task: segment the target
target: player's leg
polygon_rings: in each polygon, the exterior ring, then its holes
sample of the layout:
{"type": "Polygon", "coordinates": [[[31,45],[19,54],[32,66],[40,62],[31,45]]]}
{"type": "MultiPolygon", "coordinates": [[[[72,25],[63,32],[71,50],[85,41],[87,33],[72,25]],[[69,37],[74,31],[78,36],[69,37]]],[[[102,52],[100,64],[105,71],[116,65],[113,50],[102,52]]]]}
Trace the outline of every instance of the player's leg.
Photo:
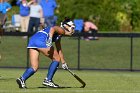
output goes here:
{"type": "Polygon", "coordinates": [[[33,18],[30,17],[29,21],[28,30],[27,32],[33,32],[34,22],[33,18]]]}
{"type": "Polygon", "coordinates": [[[29,49],[29,53],[30,59],[31,67],[26,70],[22,76],[23,80],[25,81],[31,76],[38,70],[39,62],[39,54],[38,50],[34,49],[29,49]]]}
{"type": "Polygon", "coordinates": [[[29,49],[30,59],[31,67],[26,69],[26,70],[23,75],[19,78],[18,77],[17,82],[19,86],[19,88],[26,88],[25,81],[30,77],[37,71],[39,62],[39,52],[37,50],[33,49],[29,49]]]}
{"type": "Polygon", "coordinates": [[[5,28],[5,24],[7,20],[7,14],[4,14],[3,24],[3,28],[5,28]]]}
{"type": "Polygon", "coordinates": [[[43,85],[53,87],[60,87],[52,81],[52,79],[59,65],[60,59],[60,58],[57,51],[53,49],[55,48],[53,46],[52,48],[51,46],[50,51],[45,50],[47,51],[41,49],[40,51],[42,51],[42,53],[49,57],[51,60],[52,58],[52,61],[49,67],[47,76],[46,77],[43,83],[43,85]]]}
{"type": "Polygon", "coordinates": [[[60,56],[59,56],[57,51],[52,47],[50,51],[50,53],[49,57],[52,61],[49,67],[47,77],[48,80],[52,80],[53,77],[59,65],[60,61],[60,56]]]}

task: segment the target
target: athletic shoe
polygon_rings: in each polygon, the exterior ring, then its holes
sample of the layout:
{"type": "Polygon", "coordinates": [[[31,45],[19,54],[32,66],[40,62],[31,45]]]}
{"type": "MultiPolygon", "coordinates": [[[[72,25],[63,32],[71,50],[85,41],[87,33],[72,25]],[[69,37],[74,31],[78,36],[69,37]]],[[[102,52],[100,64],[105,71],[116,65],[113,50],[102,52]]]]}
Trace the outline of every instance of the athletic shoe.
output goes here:
{"type": "Polygon", "coordinates": [[[18,77],[16,81],[19,86],[19,88],[27,88],[24,80],[20,77],[19,79],[18,77]]]}
{"type": "Polygon", "coordinates": [[[54,88],[58,88],[60,86],[56,84],[52,81],[51,81],[44,79],[43,84],[45,86],[51,87],[54,88]]]}

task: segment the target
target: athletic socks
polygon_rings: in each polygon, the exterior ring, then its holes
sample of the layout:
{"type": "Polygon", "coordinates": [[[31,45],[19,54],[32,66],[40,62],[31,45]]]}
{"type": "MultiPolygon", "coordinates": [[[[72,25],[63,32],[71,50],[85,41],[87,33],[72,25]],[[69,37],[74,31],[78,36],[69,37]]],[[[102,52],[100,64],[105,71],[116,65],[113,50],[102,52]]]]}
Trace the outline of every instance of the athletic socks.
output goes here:
{"type": "MultiPolygon", "coordinates": [[[[55,61],[53,61],[50,65],[49,67],[47,76],[47,80],[50,80],[51,81],[59,65],[59,62],[55,61]]],[[[31,68],[26,69],[26,70],[22,76],[21,75],[22,80],[24,80],[25,81],[35,73],[34,69],[30,67],[31,68]]]]}
{"type": "Polygon", "coordinates": [[[26,69],[26,70],[22,76],[21,75],[22,80],[26,81],[29,77],[33,75],[35,72],[33,68],[30,68],[26,69]]]}
{"type": "Polygon", "coordinates": [[[51,81],[59,65],[59,62],[55,61],[53,61],[50,65],[48,70],[47,79],[48,80],[50,80],[51,81]]]}

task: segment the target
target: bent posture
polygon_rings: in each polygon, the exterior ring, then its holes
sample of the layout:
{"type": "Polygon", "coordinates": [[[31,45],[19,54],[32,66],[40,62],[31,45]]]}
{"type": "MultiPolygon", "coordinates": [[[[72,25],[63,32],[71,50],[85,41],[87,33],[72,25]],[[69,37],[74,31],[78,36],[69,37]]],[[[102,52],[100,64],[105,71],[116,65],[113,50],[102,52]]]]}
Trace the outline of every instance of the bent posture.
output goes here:
{"type": "Polygon", "coordinates": [[[62,23],[61,21],[61,27],[57,26],[44,28],[43,30],[37,32],[30,38],[28,46],[30,58],[31,67],[27,69],[26,70],[21,77],[16,79],[18,86],[19,84],[19,88],[26,88],[26,86],[25,81],[37,71],[39,63],[39,54],[40,52],[44,54],[45,56],[49,57],[52,61],[49,67],[47,76],[46,77],[43,82],[43,85],[51,87],[59,87],[59,85],[55,84],[52,80],[53,77],[59,65],[60,60],[62,63],[62,67],[63,69],[67,69],[68,67],[64,59],[63,53],[62,52],[61,43],[61,39],[62,35],[66,35],[71,36],[74,32],[75,25],[74,24],[70,19],[66,18],[65,19],[62,23]],[[52,42],[55,42],[56,49],[52,46],[52,42]]]}

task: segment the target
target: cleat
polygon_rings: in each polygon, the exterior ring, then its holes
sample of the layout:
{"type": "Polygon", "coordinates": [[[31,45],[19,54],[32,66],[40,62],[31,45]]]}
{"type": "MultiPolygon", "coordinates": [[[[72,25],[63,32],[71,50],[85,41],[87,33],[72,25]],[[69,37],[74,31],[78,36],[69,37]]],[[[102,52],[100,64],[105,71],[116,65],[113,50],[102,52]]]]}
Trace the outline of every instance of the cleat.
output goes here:
{"type": "Polygon", "coordinates": [[[46,86],[53,88],[58,88],[60,86],[56,84],[52,81],[50,80],[48,80],[44,79],[46,80],[43,81],[43,85],[46,86]]]}
{"type": "Polygon", "coordinates": [[[19,88],[24,88],[22,89],[27,88],[25,84],[25,82],[26,81],[22,80],[21,76],[19,79],[18,77],[16,81],[19,86],[19,88]]]}

